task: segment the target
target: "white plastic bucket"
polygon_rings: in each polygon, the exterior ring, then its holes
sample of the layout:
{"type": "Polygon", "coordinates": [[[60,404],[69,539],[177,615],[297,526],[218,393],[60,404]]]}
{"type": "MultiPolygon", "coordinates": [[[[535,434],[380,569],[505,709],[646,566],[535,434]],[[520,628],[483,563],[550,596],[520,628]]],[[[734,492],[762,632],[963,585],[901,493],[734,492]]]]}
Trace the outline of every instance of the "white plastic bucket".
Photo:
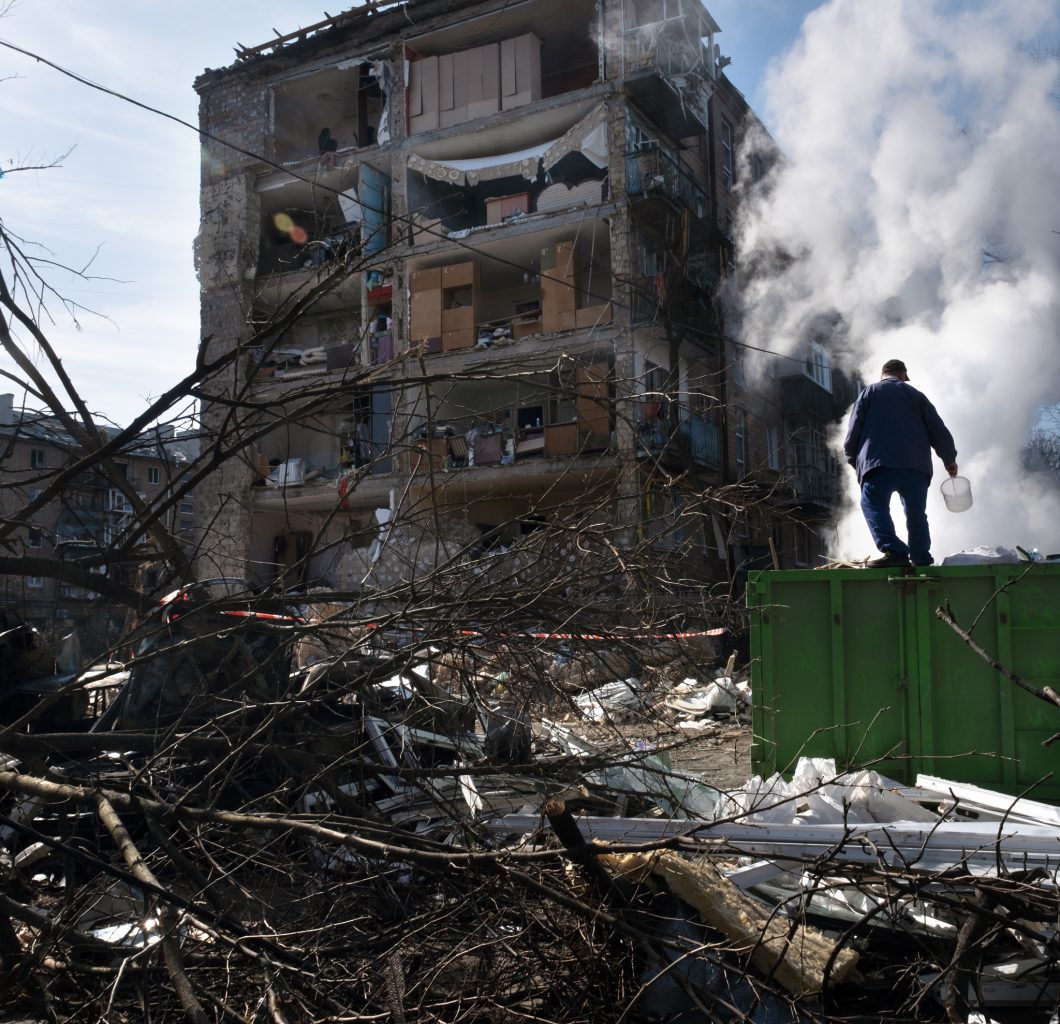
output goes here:
{"type": "Polygon", "coordinates": [[[955,513],[963,512],[970,508],[973,502],[970,483],[968,479],[960,476],[945,479],[941,486],[941,492],[948,510],[955,513]]]}

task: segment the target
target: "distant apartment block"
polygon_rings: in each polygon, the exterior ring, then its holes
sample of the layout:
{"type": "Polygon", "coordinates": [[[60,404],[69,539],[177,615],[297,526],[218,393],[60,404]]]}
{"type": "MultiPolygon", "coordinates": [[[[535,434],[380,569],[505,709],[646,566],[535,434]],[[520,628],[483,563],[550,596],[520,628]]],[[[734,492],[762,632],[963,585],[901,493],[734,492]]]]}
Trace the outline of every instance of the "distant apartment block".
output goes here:
{"type": "MultiPolygon", "coordinates": [[[[15,608],[28,622],[54,636],[77,631],[83,651],[96,654],[118,640],[129,618],[128,609],[102,597],[90,588],[68,582],[52,572],[62,564],[88,561],[92,571],[153,594],[172,580],[156,545],[139,529],[129,495],[94,466],[76,473],[50,499],[46,496],[58,473],[76,465],[84,453],[54,415],[15,409],[13,394],[0,395],[0,516],[7,522],[32,510],[8,537],[5,554],[24,561],[25,571],[0,574],[0,606],[15,608]]],[[[114,463],[123,480],[145,504],[154,508],[181,485],[186,469],[198,454],[198,440],[174,435],[172,428],[163,428],[140,436],[115,456],[114,463]]],[[[188,491],[162,516],[161,523],[190,555],[196,531],[195,491],[188,491]]],[[[102,428],[115,436],[114,428],[102,428]]]]}

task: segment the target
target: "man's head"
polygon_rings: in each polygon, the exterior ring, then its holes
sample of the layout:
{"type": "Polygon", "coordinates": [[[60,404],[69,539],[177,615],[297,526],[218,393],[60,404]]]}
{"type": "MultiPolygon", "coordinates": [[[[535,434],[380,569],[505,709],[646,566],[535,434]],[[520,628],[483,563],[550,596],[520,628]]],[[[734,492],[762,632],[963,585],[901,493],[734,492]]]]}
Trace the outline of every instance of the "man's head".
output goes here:
{"type": "Polygon", "coordinates": [[[909,378],[906,367],[903,361],[898,359],[891,359],[883,364],[881,377],[895,377],[902,381],[908,381],[909,378]]]}

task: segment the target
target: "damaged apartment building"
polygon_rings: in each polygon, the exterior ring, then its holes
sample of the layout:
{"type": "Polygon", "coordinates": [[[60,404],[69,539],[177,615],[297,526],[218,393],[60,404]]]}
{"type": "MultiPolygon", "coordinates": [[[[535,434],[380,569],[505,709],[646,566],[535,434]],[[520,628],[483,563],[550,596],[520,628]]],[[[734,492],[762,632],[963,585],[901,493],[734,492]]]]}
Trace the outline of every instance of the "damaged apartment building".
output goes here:
{"type": "MultiPolygon", "coordinates": [[[[86,452],[55,415],[16,407],[13,393],[0,394],[0,518],[15,528],[5,539],[6,554],[21,560],[21,572],[0,573],[0,628],[9,609],[53,639],[76,632],[81,651],[94,655],[117,643],[129,620],[129,609],[113,599],[62,577],[64,563],[159,597],[174,584],[156,540],[141,528],[131,495],[160,511],[161,524],[185,553],[190,553],[196,527],[195,493],[185,478],[198,453],[198,436],[176,433],[172,426],[150,428],[121,447],[112,464],[121,480],[110,478],[98,463],[73,472],[64,486],[50,496],[56,476],[84,463],[86,452]]],[[[120,429],[108,426],[100,429],[108,441],[119,435],[120,429]]]]}
{"type": "Polygon", "coordinates": [[[696,580],[726,580],[753,566],[814,564],[838,496],[837,468],[826,447],[826,430],[845,408],[823,347],[807,344],[805,364],[787,362],[766,387],[745,379],[740,346],[727,333],[717,296],[736,259],[733,222],[736,197],[766,172],[770,154],[744,154],[739,146],[756,118],[725,75],[716,22],[698,0],[423,0],[361,7],[237,53],[236,62],[197,79],[204,147],[197,263],[202,291],[202,337],[209,357],[233,356],[208,384],[203,426],[227,455],[199,489],[202,571],[291,586],[322,579],[344,591],[411,577],[446,555],[516,545],[552,520],[583,508],[613,525],[615,544],[655,549],[660,570],[696,580]],[[702,492],[735,481],[748,484],[744,513],[701,503],[702,492]],[[381,546],[405,556],[380,560],[381,546]]]}

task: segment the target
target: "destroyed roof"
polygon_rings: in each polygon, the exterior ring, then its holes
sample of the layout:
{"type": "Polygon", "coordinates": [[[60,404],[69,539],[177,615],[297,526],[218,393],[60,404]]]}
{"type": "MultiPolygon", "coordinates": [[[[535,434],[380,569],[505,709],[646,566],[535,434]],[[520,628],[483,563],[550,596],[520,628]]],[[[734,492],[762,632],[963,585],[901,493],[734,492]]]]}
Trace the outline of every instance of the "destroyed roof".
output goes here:
{"type": "Polygon", "coordinates": [[[276,39],[251,46],[235,44],[236,61],[227,67],[207,68],[193,83],[198,92],[226,76],[242,74],[248,69],[282,58],[296,64],[304,61],[325,47],[343,45],[356,38],[359,44],[378,44],[395,36],[401,27],[409,25],[405,8],[429,9],[428,14],[440,13],[470,5],[468,0],[416,0],[404,3],[389,0],[379,3],[369,3],[323,19],[306,27],[283,33],[273,28],[276,39]]]}

